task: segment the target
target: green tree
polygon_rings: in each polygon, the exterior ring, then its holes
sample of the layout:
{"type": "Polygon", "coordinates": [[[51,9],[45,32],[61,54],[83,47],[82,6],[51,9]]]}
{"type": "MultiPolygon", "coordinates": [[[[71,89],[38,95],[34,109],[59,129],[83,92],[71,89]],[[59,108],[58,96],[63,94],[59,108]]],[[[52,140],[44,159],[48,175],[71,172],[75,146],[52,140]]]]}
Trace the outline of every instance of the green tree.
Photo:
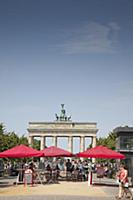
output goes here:
{"type": "Polygon", "coordinates": [[[116,148],[116,141],[117,137],[116,133],[112,132],[110,132],[106,140],[107,144],[107,146],[113,150],[117,149],[116,148]]]}
{"type": "Polygon", "coordinates": [[[116,133],[110,132],[107,137],[101,138],[101,136],[98,140],[97,138],[97,146],[101,145],[104,146],[105,146],[114,150],[115,150],[116,140],[117,136],[116,133]]]}
{"type": "Polygon", "coordinates": [[[40,150],[40,141],[36,139],[34,139],[33,148],[38,149],[36,150],[40,150]]]}
{"type": "Polygon", "coordinates": [[[13,132],[10,133],[9,131],[8,135],[7,140],[8,138],[8,148],[11,148],[18,145],[19,141],[19,137],[13,132]]]}
{"type": "Polygon", "coordinates": [[[14,133],[16,132],[6,132],[5,127],[1,122],[0,127],[0,152],[4,151],[5,150],[9,149],[15,146],[22,144],[28,145],[28,141],[27,136],[26,138],[23,134],[20,138],[17,134],[14,133]]]}
{"type": "Polygon", "coordinates": [[[23,134],[19,139],[19,144],[23,144],[28,146],[28,141],[27,136],[26,138],[23,134]]]}
{"type": "Polygon", "coordinates": [[[101,146],[106,146],[106,138],[105,138],[99,137],[101,138],[97,138],[96,144],[98,145],[96,146],[103,145],[101,146]]]}
{"type": "Polygon", "coordinates": [[[0,152],[3,151],[4,137],[5,128],[3,124],[1,122],[0,127],[0,152]]]}
{"type": "Polygon", "coordinates": [[[0,135],[3,135],[5,131],[5,127],[4,127],[3,123],[0,123],[0,135]]]}

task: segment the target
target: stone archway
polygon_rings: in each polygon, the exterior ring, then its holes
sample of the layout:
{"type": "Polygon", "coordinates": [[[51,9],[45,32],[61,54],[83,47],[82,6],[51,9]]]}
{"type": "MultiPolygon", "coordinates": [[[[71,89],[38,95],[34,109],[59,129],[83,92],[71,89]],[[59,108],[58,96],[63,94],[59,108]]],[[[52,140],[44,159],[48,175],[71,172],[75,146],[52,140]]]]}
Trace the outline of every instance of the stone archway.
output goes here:
{"type": "Polygon", "coordinates": [[[53,139],[53,146],[57,146],[57,143],[58,137],[67,137],[68,139],[68,151],[72,152],[73,146],[73,138],[75,137],[79,137],[80,139],[80,152],[84,151],[85,149],[85,138],[87,137],[91,137],[92,139],[92,147],[95,147],[96,145],[96,134],[98,130],[97,127],[97,125],[94,121],[93,123],[87,122],[74,122],[71,120],[71,116],[67,117],[66,112],[64,108],[64,104],[61,104],[61,112],[59,117],[56,113],[56,120],[53,122],[29,122],[28,130],[29,136],[29,145],[32,145],[33,143],[33,138],[35,137],[39,137],[41,138],[40,147],[41,151],[46,145],[46,137],[52,137],[53,139]]]}

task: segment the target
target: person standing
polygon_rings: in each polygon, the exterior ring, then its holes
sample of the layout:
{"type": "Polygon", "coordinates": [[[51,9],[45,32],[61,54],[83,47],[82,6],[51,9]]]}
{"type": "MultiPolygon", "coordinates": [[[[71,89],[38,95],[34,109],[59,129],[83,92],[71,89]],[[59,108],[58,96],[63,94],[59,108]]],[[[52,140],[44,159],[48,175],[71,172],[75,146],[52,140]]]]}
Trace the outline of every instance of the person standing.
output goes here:
{"type": "Polygon", "coordinates": [[[128,176],[128,172],[126,168],[125,170],[125,166],[122,164],[121,163],[120,167],[117,177],[119,181],[119,189],[118,196],[115,198],[119,199],[123,199],[121,198],[125,195],[123,194],[127,195],[129,192],[130,198],[130,200],[133,200],[132,192],[129,190],[128,176]]]}

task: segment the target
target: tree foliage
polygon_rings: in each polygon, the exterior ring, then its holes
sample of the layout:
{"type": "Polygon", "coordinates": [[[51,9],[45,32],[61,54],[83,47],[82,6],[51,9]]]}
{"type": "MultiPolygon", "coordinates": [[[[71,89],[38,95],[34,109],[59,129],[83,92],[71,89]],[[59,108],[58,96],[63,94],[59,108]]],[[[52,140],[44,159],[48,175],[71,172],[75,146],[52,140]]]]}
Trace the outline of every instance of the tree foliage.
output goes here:
{"type": "Polygon", "coordinates": [[[40,141],[36,139],[34,139],[34,142],[32,147],[38,150],[40,150],[40,141]]]}
{"type": "MultiPolygon", "coordinates": [[[[15,135],[15,132],[6,132],[5,126],[1,123],[0,126],[0,152],[2,152],[3,151],[11,148],[18,145],[23,144],[28,146],[28,140],[26,136],[24,135],[23,135],[19,137],[16,133],[15,135]]],[[[36,139],[34,139],[34,142],[32,147],[39,150],[40,148],[40,141],[36,139]]]]}
{"type": "Polygon", "coordinates": [[[26,138],[23,134],[20,138],[19,136],[19,146],[21,144],[28,145],[28,141],[27,136],[26,138]]]}
{"type": "Polygon", "coordinates": [[[0,152],[4,151],[5,150],[9,149],[20,144],[23,144],[28,145],[28,142],[27,137],[24,136],[24,135],[20,137],[16,134],[14,133],[16,132],[6,132],[5,127],[1,122],[0,127],[0,152]]]}
{"type": "Polygon", "coordinates": [[[98,140],[97,138],[97,146],[101,145],[104,146],[105,146],[113,150],[115,150],[116,140],[117,136],[116,133],[112,132],[110,132],[107,137],[101,138],[101,136],[98,140]]]}

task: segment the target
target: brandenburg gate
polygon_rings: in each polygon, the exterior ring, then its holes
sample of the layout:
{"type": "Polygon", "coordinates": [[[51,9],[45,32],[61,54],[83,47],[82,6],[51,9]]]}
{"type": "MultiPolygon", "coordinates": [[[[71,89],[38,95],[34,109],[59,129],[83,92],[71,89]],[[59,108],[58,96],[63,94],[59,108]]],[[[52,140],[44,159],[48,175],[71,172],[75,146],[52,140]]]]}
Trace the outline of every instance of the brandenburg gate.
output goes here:
{"type": "Polygon", "coordinates": [[[59,116],[56,114],[55,113],[56,119],[54,122],[29,122],[29,126],[27,130],[28,130],[29,136],[29,145],[32,145],[34,137],[40,137],[40,150],[44,149],[46,145],[46,137],[52,137],[53,145],[53,146],[57,146],[57,141],[59,137],[67,137],[68,139],[68,148],[67,150],[73,153],[73,138],[75,137],[79,137],[80,139],[80,152],[84,151],[85,149],[85,138],[89,137],[91,140],[92,147],[95,147],[96,145],[96,134],[98,130],[97,128],[97,124],[96,123],[82,122],[74,122],[71,120],[71,116],[67,117],[66,112],[66,111],[64,108],[64,104],[61,104],[61,111],[59,116]]]}

